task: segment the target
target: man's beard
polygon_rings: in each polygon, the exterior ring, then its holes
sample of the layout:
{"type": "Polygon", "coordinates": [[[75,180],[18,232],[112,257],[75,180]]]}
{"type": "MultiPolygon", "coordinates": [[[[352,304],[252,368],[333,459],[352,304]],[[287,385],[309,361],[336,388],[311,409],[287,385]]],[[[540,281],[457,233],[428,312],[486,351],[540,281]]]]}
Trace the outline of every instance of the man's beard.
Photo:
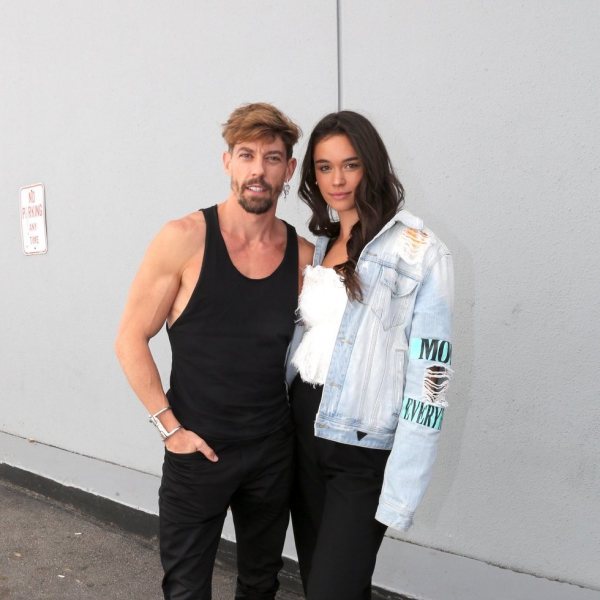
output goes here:
{"type": "Polygon", "coordinates": [[[237,194],[239,204],[246,212],[259,215],[268,212],[272,207],[274,203],[274,199],[278,197],[281,192],[281,189],[273,191],[273,188],[262,179],[252,179],[242,184],[241,186],[232,180],[231,185],[232,190],[237,194]],[[248,198],[244,196],[244,190],[248,187],[253,185],[259,185],[265,189],[265,196],[259,197],[255,196],[248,198]]]}

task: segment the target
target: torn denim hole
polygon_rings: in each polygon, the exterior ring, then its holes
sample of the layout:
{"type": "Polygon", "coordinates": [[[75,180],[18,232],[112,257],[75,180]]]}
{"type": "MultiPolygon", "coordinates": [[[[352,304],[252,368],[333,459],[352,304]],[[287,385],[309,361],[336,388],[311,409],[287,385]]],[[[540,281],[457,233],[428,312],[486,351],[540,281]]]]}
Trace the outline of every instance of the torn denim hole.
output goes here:
{"type": "Polygon", "coordinates": [[[421,260],[427,248],[429,241],[429,234],[424,231],[410,228],[407,228],[402,231],[399,242],[400,246],[399,253],[406,263],[411,264],[416,264],[421,260]]]}
{"type": "Polygon", "coordinates": [[[423,393],[422,400],[426,403],[438,406],[447,407],[446,395],[451,377],[452,379],[453,371],[449,367],[441,365],[434,365],[429,367],[425,371],[425,377],[423,383],[423,393]]]}

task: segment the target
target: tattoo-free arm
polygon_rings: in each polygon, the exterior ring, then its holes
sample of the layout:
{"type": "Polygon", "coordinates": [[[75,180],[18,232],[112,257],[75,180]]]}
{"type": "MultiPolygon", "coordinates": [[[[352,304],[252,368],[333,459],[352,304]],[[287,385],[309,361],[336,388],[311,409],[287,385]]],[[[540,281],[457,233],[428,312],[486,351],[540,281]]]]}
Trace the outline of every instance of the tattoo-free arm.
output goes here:
{"type": "MultiPolygon", "coordinates": [[[[133,390],[151,415],[168,405],[158,370],[149,348],[149,341],[165,323],[180,287],[182,273],[189,259],[192,246],[186,226],[177,220],[166,225],[150,245],[130,289],[115,345],[116,353],[125,374],[133,390]]],[[[175,452],[188,452],[201,451],[209,460],[216,460],[215,452],[197,435],[185,429],[181,429],[166,441],[168,448],[175,452]]],[[[160,414],[160,421],[169,432],[180,425],[171,410],[160,414]]]]}

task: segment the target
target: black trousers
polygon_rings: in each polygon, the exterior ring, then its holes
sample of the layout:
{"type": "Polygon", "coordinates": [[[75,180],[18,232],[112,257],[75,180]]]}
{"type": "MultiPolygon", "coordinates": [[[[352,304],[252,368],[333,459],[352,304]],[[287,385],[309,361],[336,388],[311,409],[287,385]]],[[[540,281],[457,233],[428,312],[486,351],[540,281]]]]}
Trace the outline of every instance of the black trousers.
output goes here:
{"type": "Polygon", "coordinates": [[[386,528],[374,519],[382,486],[385,465],[390,452],[338,443],[315,437],[313,425],[320,401],[322,388],[303,383],[298,376],[292,384],[290,392],[293,418],[296,426],[296,469],[291,504],[292,521],[303,585],[308,600],[367,600],[371,598],[371,581],[376,559],[386,528]]]}
{"type": "Polygon", "coordinates": [[[284,428],[264,438],[240,443],[213,446],[219,458],[218,463],[212,463],[199,453],[181,455],[166,451],[159,497],[160,553],[164,570],[163,587],[164,598],[168,600],[210,600],[213,567],[227,509],[231,507],[236,535],[238,577],[235,600],[273,600],[279,586],[277,575],[283,564],[281,555],[289,518],[289,498],[293,468],[293,427],[291,423],[284,428]]]}

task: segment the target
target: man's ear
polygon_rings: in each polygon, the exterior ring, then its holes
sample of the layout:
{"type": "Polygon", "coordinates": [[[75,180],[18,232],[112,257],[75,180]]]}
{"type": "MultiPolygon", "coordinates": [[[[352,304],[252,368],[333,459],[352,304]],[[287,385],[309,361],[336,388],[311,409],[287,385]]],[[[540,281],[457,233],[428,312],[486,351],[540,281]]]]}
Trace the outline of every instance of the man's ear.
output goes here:
{"type": "Polygon", "coordinates": [[[292,177],[295,171],[297,165],[297,161],[296,158],[291,158],[288,162],[286,173],[286,180],[289,181],[292,177]]]}
{"type": "Polygon", "coordinates": [[[230,165],[232,157],[231,153],[229,151],[225,151],[222,156],[222,160],[224,169],[227,174],[231,176],[230,169],[230,165]]]}

